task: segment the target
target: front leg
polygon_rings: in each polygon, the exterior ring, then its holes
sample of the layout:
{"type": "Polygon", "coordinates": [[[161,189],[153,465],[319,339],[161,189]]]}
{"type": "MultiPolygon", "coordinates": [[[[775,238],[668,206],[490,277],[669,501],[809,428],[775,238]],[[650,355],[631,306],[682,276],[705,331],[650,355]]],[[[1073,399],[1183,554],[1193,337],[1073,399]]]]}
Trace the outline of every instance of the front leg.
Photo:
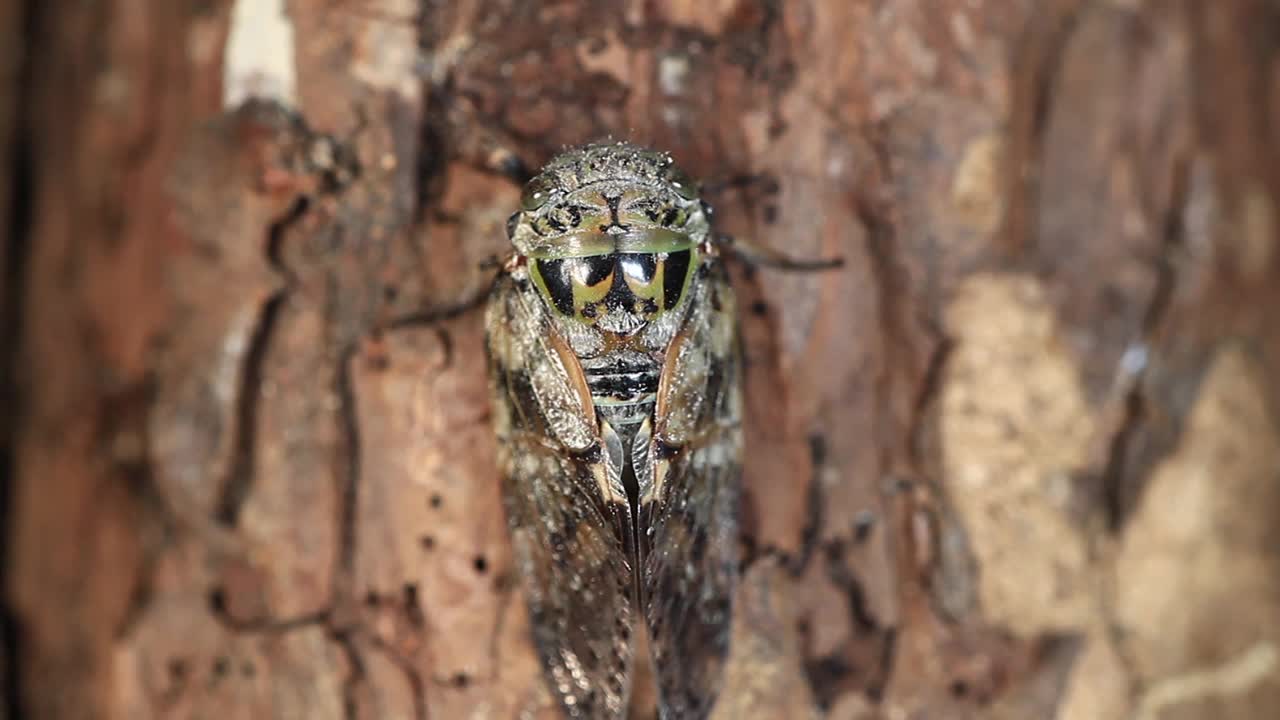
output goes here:
{"type": "Polygon", "coordinates": [[[781,270],[801,272],[815,272],[841,268],[844,264],[843,257],[816,259],[794,258],[772,248],[763,246],[722,233],[717,239],[720,247],[748,265],[769,267],[781,270]]]}

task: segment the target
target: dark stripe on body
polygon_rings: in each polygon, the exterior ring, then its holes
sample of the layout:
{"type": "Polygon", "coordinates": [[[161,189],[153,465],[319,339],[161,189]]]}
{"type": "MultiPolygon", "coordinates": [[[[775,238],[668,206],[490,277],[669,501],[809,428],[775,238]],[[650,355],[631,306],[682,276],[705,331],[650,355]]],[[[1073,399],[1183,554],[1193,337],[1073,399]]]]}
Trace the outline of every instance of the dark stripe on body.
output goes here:
{"type": "Polygon", "coordinates": [[[570,280],[566,275],[564,265],[565,259],[541,259],[537,261],[537,270],[555,306],[562,314],[571,315],[574,309],[573,289],[570,280]]]}
{"type": "Polygon", "coordinates": [[[616,403],[636,403],[652,399],[657,390],[661,371],[660,367],[652,363],[640,364],[615,363],[602,367],[584,367],[584,373],[587,384],[594,400],[616,403]]]}
{"type": "Polygon", "coordinates": [[[681,297],[689,270],[691,255],[689,249],[670,253],[664,261],[663,296],[663,308],[672,309],[677,305],[681,297]]]}

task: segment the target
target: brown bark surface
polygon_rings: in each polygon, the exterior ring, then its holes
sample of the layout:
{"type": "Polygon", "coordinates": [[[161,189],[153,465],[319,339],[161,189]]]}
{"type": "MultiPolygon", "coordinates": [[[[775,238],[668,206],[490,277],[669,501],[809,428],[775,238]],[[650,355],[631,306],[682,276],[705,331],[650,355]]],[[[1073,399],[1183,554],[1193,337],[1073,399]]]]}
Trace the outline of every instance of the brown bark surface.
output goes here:
{"type": "MultiPolygon", "coordinates": [[[[4,712],[26,718],[501,718],[557,716],[529,643],[528,619],[514,578],[493,462],[477,299],[491,273],[481,262],[505,250],[504,222],[518,202],[517,165],[535,168],[564,146],[614,136],[669,150],[705,183],[723,230],[801,257],[843,256],[842,270],[807,275],[734,265],[748,356],[745,570],[736,608],[733,662],[717,717],[1263,720],[1280,715],[1280,137],[1280,10],[1265,0],[1194,2],[759,0],[600,2],[289,0],[298,95],[291,111],[263,102],[223,109],[223,55],[232,15],[228,1],[49,3],[0,1],[0,204],[5,556],[4,712]]],[[[654,717],[652,690],[637,682],[634,717],[654,717]]]]}

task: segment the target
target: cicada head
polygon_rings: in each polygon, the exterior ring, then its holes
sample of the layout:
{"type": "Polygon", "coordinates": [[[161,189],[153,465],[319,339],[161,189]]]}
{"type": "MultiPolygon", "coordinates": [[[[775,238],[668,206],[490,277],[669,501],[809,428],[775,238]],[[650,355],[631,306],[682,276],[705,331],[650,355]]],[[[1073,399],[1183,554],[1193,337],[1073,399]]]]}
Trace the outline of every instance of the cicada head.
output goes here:
{"type": "Polygon", "coordinates": [[[562,316],[610,330],[632,330],[682,305],[711,232],[709,214],[692,179],[666,154],[623,143],[590,145],[563,153],[551,161],[525,188],[521,208],[508,222],[508,234],[518,253],[526,258],[530,277],[549,307],[562,316]]]}

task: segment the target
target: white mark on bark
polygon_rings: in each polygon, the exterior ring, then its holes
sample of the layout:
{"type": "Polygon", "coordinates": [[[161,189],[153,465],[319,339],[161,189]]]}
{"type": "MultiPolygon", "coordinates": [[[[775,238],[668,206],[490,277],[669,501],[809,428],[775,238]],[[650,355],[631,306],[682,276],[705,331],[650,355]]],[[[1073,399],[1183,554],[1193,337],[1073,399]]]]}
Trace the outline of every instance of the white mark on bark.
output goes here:
{"type": "Polygon", "coordinates": [[[296,91],[294,29],[285,9],[285,0],[236,0],[233,10],[224,64],[224,107],[233,107],[252,97],[275,99],[287,105],[295,105],[296,91]]]}

